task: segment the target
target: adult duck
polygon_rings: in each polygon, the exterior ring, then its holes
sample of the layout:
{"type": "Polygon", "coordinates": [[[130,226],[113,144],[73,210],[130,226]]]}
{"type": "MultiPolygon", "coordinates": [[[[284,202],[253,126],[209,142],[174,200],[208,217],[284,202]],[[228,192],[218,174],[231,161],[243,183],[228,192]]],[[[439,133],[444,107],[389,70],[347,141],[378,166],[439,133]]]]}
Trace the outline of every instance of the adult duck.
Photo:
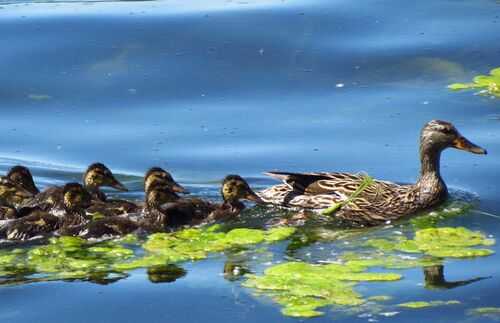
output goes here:
{"type": "Polygon", "coordinates": [[[304,173],[270,172],[265,174],[281,180],[285,183],[271,187],[258,193],[261,199],[267,203],[292,208],[315,210],[323,210],[334,206],[338,206],[334,215],[347,223],[364,226],[377,225],[403,217],[431,207],[445,200],[448,194],[447,187],[440,174],[440,162],[441,152],[450,147],[478,154],[487,154],[486,150],[472,143],[458,132],[453,123],[437,120],[432,120],[423,127],[420,138],[420,152],[421,170],[419,179],[415,184],[403,185],[374,179],[368,186],[366,175],[335,172],[331,173],[304,173]]]}

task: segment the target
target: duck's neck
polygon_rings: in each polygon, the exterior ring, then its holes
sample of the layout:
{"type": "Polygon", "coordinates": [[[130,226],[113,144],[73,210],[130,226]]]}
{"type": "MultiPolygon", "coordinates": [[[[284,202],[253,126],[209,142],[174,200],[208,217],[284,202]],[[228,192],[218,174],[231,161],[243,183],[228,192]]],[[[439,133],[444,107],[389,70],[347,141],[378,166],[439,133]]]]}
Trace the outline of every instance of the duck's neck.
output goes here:
{"type": "Polygon", "coordinates": [[[441,176],[440,171],[440,164],[441,150],[435,148],[430,145],[422,144],[420,148],[421,169],[420,176],[417,184],[421,189],[423,193],[434,195],[439,198],[446,196],[447,192],[446,186],[441,176]]]}
{"type": "Polygon", "coordinates": [[[84,186],[91,195],[93,200],[99,200],[105,202],[106,200],[106,196],[100,189],[98,185],[96,185],[88,183],[84,183],[84,186]]]}

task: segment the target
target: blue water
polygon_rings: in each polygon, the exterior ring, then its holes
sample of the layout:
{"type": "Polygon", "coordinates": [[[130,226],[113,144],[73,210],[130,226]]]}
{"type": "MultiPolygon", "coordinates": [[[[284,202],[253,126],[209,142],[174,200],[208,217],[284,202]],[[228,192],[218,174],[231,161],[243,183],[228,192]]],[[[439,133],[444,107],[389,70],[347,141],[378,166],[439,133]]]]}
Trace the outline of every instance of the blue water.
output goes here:
{"type": "MultiPolygon", "coordinates": [[[[19,162],[31,167],[40,187],[80,179],[82,170],[93,161],[105,162],[132,189],[125,197],[141,198],[141,174],[152,165],[164,167],[192,191],[217,199],[219,179],[231,172],[247,177],[252,187],[264,187],[275,183],[261,175],[265,170],[322,170],[365,171],[376,178],[412,183],[418,175],[418,134],[424,123],[434,118],[452,121],[467,138],[488,149],[489,156],[477,156],[454,150],[443,153],[442,174],[449,186],[478,195],[478,210],[500,215],[500,157],[500,101],[468,92],[451,92],[445,87],[452,82],[465,82],[500,65],[500,4],[494,0],[358,1],[297,0],[225,1],[166,0],[150,1],[0,1],[0,136],[0,172],[19,162]]],[[[221,272],[228,256],[217,255],[205,261],[180,265],[188,274],[171,284],[151,284],[143,270],[133,271],[128,278],[106,286],[83,282],[34,283],[1,288],[0,319],[4,322],[216,322],[295,321],[282,315],[279,307],[264,297],[255,297],[237,281],[224,280],[221,272]]],[[[444,270],[449,281],[488,276],[492,278],[450,290],[428,290],[423,287],[422,269],[406,270],[402,281],[388,284],[361,284],[364,295],[392,294],[399,302],[426,299],[459,299],[463,305],[412,311],[399,310],[395,317],[346,315],[332,311],[312,321],[366,322],[372,319],[390,322],[417,322],[432,318],[438,322],[485,321],[464,314],[468,308],[499,305],[499,256],[447,262],[444,270]]],[[[472,212],[450,222],[496,236],[500,229],[499,219],[472,212]]],[[[275,258],[281,259],[286,242],[275,250],[275,258]]],[[[261,264],[256,260],[252,270],[261,270],[261,264]]]]}

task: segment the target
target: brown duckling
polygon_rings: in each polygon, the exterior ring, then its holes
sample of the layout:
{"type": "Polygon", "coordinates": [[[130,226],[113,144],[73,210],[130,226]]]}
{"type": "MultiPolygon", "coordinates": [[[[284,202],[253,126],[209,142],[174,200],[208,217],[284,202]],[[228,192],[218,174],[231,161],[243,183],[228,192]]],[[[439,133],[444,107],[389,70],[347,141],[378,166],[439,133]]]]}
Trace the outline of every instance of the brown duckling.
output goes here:
{"type": "Polygon", "coordinates": [[[25,201],[25,200],[33,197],[33,194],[21,186],[17,184],[8,178],[6,177],[0,177],[0,205],[5,206],[17,207],[25,201]]]}
{"type": "Polygon", "coordinates": [[[68,183],[63,188],[63,198],[64,214],[57,216],[51,214],[37,207],[29,208],[28,207],[20,209],[18,212],[23,213],[23,217],[12,221],[4,225],[0,230],[0,238],[11,240],[27,240],[37,236],[43,236],[52,233],[56,230],[68,226],[80,225],[88,221],[84,210],[90,205],[91,200],[91,196],[83,186],[77,183],[68,183]]]}
{"type": "Polygon", "coordinates": [[[22,187],[34,195],[40,193],[39,189],[36,186],[34,182],[33,177],[29,169],[24,166],[19,165],[12,167],[9,171],[6,176],[8,178],[18,185],[22,187]]]}
{"type": "MultiPolygon", "coordinates": [[[[127,188],[115,178],[111,171],[106,166],[101,163],[94,163],[88,167],[83,177],[84,187],[91,194],[92,200],[101,201],[106,201],[106,196],[100,189],[100,187],[107,186],[123,191],[127,191],[127,188]]],[[[44,210],[49,211],[49,210],[56,211],[64,209],[62,195],[63,197],[63,188],[58,186],[46,188],[43,192],[38,194],[31,200],[23,204],[23,206],[32,207],[39,207],[44,210]]]]}
{"type": "Polygon", "coordinates": [[[168,186],[171,191],[177,193],[188,193],[186,189],[175,181],[170,173],[159,167],[151,167],[146,173],[144,179],[144,192],[148,192],[153,188],[157,186],[168,186]]]}
{"type": "Polygon", "coordinates": [[[176,228],[185,225],[194,225],[202,223],[204,221],[211,221],[226,220],[236,216],[246,207],[239,199],[244,199],[260,203],[260,199],[250,187],[244,179],[237,175],[228,175],[223,181],[221,191],[223,199],[223,204],[216,204],[197,198],[182,199],[173,192],[167,187],[157,187],[147,192],[146,197],[145,220],[148,221],[159,230],[170,229],[176,228]]]}

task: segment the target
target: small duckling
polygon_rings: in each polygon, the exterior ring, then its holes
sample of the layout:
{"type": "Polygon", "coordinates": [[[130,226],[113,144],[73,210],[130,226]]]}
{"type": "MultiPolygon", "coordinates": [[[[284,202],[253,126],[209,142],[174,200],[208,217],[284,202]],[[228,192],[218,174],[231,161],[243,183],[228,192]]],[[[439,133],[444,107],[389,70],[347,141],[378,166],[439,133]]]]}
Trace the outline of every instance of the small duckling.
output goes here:
{"type": "Polygon", "coordinates": [[[33,194],[21,186],[17,184],[8,178],[6,177],[0,177],[0,205],[7,206],[16,207],[23,203],[25,200],[33,197],[33,194]]]}
{"type": "MultiPolygon", "coordinates": [[[[106,201],[106,196],[100,189],[100,187],[107,186],[123,191],[127,191],[126,187],[116,179],[110,170],[106,166],[101,163],[94,163],[88,167],[83,177],[84,187],[91,195],[93,200],[102,201],[106,201]]],[[[43,210],[48,211],[54,211],[56,212],[64,208],[62,198],[63,188],[58,186],[46,188],[43,192],[38,194],[32,199],[21,206],[34,207],[39,207],[43,210]]]]}
{"type": "Polygon", "coordinates": [[[172,192],[179,193],[188,193],[186,189],[175,181],[170,173],[159,167],[151,167],[146,173],[144,179],[144,192],[148,192],[153,188],[157,186],[168,186],[172,192]]]}
{"type": "Polygon", "coordinates": [[[39,190],[36,186],[34,182],[33,177],[29,169],[24,166],[19,165],[12,167],[9,171],[6,176],[8,178],[18,185],[22,187],[33,194],[33,196],[41,192],[39,190]]]}
{"type": "Polygon", "coordinates": [[[88,222],[85,212],[85,208],[89,207],[91,200],[91,196],[83,186],[77,183],[68,183],[63,188],[63,196],[64,214],[57,216],[51,214],[37,207],[29,208],[23,208],[17,212],[24,213],[22,217],[5,224],[0,230],[0,238],[11,240],[27,240],[37,236],[41,236],[49,234],[62,227],[78,225],[88,222]]]}
{"type": "Polygon", "coordinates": [[[237,175],[228,175],[223,181],[221,191],[224,203],[220,204],[216,204],[197,198],[181,199],[167,187],[153,189],[147,192],[146,198],[145,219],[150,221],[156,228],[161,229],[169,228],[170,229],[185,225],[194,225],[199,224],[205,221],[217,221],[230,219],[238,215],[246,206],[239,199],[244,199],[260,203],[260,199],[250,187],[244,179],[237,175]]]}

